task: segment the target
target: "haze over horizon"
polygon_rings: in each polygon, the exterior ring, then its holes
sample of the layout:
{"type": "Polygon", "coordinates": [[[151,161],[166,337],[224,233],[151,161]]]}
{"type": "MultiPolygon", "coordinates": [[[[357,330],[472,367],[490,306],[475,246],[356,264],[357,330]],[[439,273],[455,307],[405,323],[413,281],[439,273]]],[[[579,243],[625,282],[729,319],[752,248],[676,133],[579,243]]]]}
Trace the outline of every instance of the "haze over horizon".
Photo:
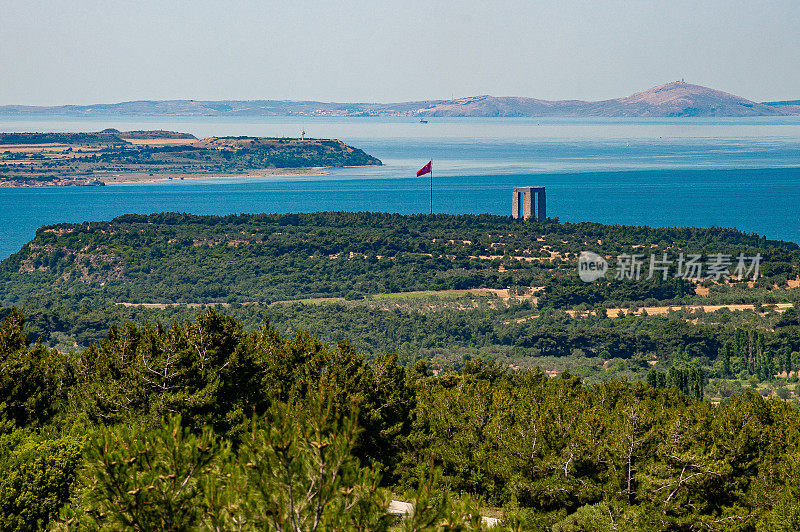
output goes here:
{"type": "Polygon", "coordinates": [[[207,1],[161,3],[150,0],[109,4],[98,0],[34,3],[6,0],[0,26],[0,68],[9,82],[0,86],[0,105],[80,105],[138,100],[244,100],[259,99],[355,102],[396,102],[484,95],[529,97],[552,100],[573,99],[593,101],[616,98],[677,79],[722,90],[755,101],[800,99],[800,71],[794,67],[800,48],[795,32],[800,25],[800,7],[790,0],[777,0],[755,6],[744,2],[672,2],[667,10],[653,2],[508,2],[499,7],[479,2],[370,2],[351,0],[326,5],[303,1],[286,4],[258,1],[235,1],[224,4],[207,1]]]}

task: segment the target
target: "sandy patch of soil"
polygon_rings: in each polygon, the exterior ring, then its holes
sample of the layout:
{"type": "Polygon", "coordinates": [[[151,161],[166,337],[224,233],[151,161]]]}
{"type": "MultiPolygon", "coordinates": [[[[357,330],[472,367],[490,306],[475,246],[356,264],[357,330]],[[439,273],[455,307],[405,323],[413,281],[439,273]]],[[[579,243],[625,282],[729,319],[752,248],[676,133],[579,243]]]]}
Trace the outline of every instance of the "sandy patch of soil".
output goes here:
{"type": "MultiPolygon", "coordinates": [[[[754,304],[729,304],[725,305],[699,305],[644,307],[638,309],[632,314],[641,316],[644,310],[649,315],[663,315],[673,312],[684,310],[690,312],[699,311],[708,313],[712,313],[722,309],[727,309],[732,311],[755,310],[754,304]]],[[[607,315],[612,318],[631,313],[630,309],[622,308],[608,308],[607,315]]],[[[766,304],[762,306],[765,308],[774,308],[777,312],[782,312],[794,305],[793,303],[778,303],[776,304],[766,304]]],[[[584,317],[590,313],[573,310],[568,310],[567,313],[573,317],[584,317]]]]}

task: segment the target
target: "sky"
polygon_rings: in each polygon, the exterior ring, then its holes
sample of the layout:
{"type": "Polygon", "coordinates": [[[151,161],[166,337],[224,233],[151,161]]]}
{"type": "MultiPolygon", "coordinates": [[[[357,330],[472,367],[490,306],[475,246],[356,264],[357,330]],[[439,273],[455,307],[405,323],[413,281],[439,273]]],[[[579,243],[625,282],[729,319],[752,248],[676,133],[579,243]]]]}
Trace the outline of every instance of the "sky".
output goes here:
{"type": "Polygon", "coordinates": [[[600,100],[619,97],[680,78],[758,101],[800,99],[800,0],[586,1],[421,1],[341,0],[337,1],[171,0],[0,0],[0,104],[54,105],[103,103],[149,99],[270,99],[389,102],[449,98],[483,94],[558,99],[600,100]]]}

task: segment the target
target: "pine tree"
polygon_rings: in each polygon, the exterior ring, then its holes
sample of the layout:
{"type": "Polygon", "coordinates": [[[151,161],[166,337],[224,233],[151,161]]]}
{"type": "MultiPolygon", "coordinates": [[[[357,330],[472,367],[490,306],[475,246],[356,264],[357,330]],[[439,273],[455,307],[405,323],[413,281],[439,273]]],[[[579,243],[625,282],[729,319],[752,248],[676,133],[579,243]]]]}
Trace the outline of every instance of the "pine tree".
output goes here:
{"type": "Polygon", "coordinates": [[[727,341],[720,350],[720,356],[722,363],[722,370],[724,377],[731,377],[731,356],[733,347],[730,341],[727,341]]]}

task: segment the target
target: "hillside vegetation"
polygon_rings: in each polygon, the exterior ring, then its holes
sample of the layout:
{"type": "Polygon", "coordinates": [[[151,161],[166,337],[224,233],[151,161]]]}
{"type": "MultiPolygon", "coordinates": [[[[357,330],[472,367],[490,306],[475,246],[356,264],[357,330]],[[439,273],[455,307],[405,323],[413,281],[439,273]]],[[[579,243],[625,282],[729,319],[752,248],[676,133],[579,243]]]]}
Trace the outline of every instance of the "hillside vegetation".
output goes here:
{"type": "Polygon", "coordinates": [[[800,394],[800,250],[797,245],[725,229],[659,228],[523,221],[497,216],[410,216],[370,213],[202,216],[164,213],[122,216],[110,221],[48,226],[0,267],[0,527],[4,530],[417,530],[456,531],[485,530],[480,514],[500,518],[499,530],[782,530],[800,525],[800,420],[795,400],[800,394]],[[615,278],[619,255],[761,256],[761,275],[689,278],[615,278]],[[608,260],[613,272],[589,284],[578,279],[578,256],[587,249],[608,260]],[[417,511],[402,520],[386,513],[391,498],[412,502],[417,511]],[[714,303],[720,309],[706,313],[688,306],[714,303]],[[646,314],[660,305],[675,305],[675,312],[646,314]]]}
{"type": "Polygon", "coordinates": [[[555,305],[648,299],[670,300],[692,292],[686,284],[655,281],[587,284],[577,282],[577,257],[583,249],[609,256],[635,252],[646,256],[664,253],[763,253],[761,275],[765,282],[797,277],[800,250],[796,244],[770,240],[728,229],[655,228],[578,223],[535,223],[493,215],[411,216],[373,213],[315,213],[311,214],[200,216],[165,213],[149,215],[125,215],[108,222],[62,224],[41,228],[34,239],[0,266],[0,280],[4,302],[15,303],[57,289],[60,293],[96,297],[117,302],[162,303],[268,302],[330,296],[343,296],[352,291],[362,294],[467,288],[547,287],[545,294],[555,305]],[[561,301],[564,287],[573,289],[570,301],[561,301]]]}
{"type": "Polygon", "coordinates": [[[19,306],[28,316],[28,332],[46,344],[68,352],[104,339],[110,327],[128,322],[139,324],[188,320],[211,306],[237,318],[251,331],[267,318],[284,335],[307,329],[331,346],[344,337],[370,358],[395,350],[405,366],[426,359],[437,369],[460,368],[472,358],[489,357],[516,368],[542,367],[553,374],[569,369],[592,382],[614,376],[644,379],[650,371],[667,373],[676,356],[686,356],[704,370],[711,396],[735,394],[755,379],[763,393],[777,393],[800,369],[796,311],[790,308],[800,300],[798,245],[722,229],[661,228],[529,222],[496,216],[409,216],[363,213],[329,213],[274,215],[200,216],[165,214],[123,216],[109,222],[58,225],[39,229],[36,238],[0,265],[1,304],[19,306]],[[618,254],[739,253],[763,256],[759,279],[691,282],[686,279],[613,279],[584,283],[577,277],[577,256],[586,248],[607,257],[611,265],[618,254]]]}

